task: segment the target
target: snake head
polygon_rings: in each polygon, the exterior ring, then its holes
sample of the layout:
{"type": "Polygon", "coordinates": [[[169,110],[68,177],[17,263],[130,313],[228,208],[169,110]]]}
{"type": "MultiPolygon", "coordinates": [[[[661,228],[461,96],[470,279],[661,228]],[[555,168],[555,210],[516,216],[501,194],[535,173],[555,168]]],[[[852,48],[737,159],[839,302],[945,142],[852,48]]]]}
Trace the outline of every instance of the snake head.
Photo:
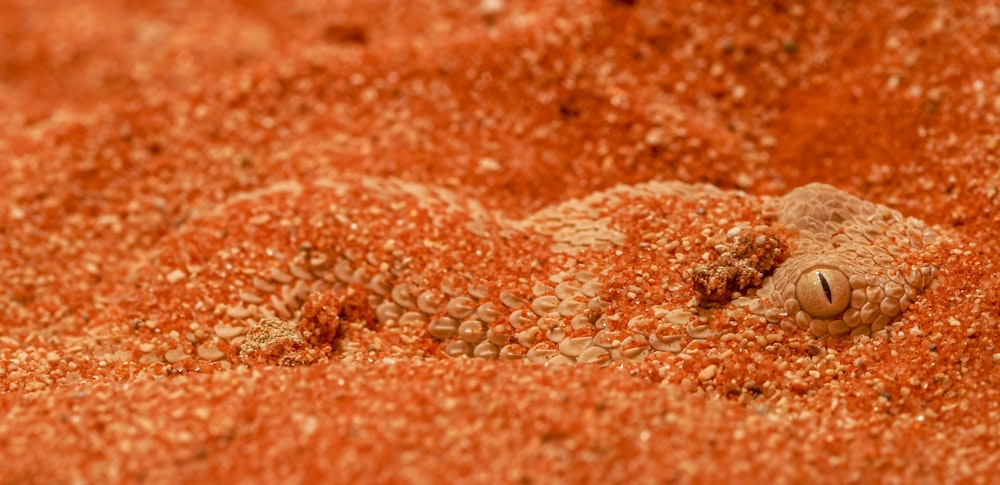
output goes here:
{"type": "Polygon", "coordinates": [[[778,221],[799,232],[798,244],[789,257],[764,282],[749,310],[784,328],[796,326],[818,336],[867,335],[882,329],[897,319],[934,281],[936,266],[926,261],[924,252],[938,240],[937,234],[920,220],[906,217],[891,208],[860,199],[826,184],[813,183],[796,189],[772,202],[778,221]]]}

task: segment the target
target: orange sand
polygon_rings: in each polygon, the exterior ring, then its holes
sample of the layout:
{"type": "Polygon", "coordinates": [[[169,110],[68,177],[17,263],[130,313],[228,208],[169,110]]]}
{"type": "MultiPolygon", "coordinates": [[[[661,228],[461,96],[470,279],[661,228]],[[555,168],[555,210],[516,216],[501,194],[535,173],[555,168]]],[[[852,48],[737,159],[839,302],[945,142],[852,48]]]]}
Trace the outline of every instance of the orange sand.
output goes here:
{"type": "MultiPolygon", "coordinates": [[[[507,1],[494,13],[468,1],[276,2],[20,2],[0,0],[0,218],[0,413],[0,483],[243,481],[248,482],[669,482],[991,482],[1000,478],[1000,430],[998,294],[1000,97],[1000,4],[974,1],[911,6],[906,2],[746,2],[736,7],[665,1],[507,1]],[[796,333],[767,341],[771,328],[744,319],[741,344],[710,337],[688,360],[672,357],[600,366],[556,366],[451,357],[423,332],[355,327],[344,330],[352,349],[284,341],[274,352],[294,359],[242,359],[234,341],[213,336],[234,318],[226,309],[198,302],[233,292],[272,248],[286,237],[277,230],[246,236],[236,248],[223,245],[212,235],[239,230],[286,199],[223,205],[230,198],[284,181],[342,180],[357,186],[360,174],[438,185],[512,218],[621,184],[663,179],[707,183],[772,196],[818,180],[932,223],[943,233],[937,284],[886,331],[855,340],[820,340],[796,333]],[[187,287],[169,268],[210,268],[200,287],[187,287]]],[[[504,275],[526,270],[534,250],[525,243],[525,255],[504,260],[504,275]]],[[[319,202],[273,212],[288,217],[323,212],[319,202]]],[[[715,331],[728,323],[719,309],[708,323],[715,331]]],[[[474,252],[423,255],[473,259],[474,252]]]]}

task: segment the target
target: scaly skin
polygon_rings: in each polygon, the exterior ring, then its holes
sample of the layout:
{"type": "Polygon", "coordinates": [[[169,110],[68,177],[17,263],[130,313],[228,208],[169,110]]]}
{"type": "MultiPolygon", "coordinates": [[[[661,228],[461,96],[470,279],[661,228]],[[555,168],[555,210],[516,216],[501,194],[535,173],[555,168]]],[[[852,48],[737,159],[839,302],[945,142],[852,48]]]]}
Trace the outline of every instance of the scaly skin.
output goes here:
{"type": "MultiPolygon", "coordinates": [[[[163,334],[169,329],[215,328],[188,333],[188,343],[177,346],[168,361],[192,352],[205,360],[225,359],[225,348],[242,349],[245,354],[266,347],[275,338],[265,330],[296,327],[304,304],[314,292],[363,291],[371,321],[340,322],[337,354],[361,358],[376,353],[383,356],[424,356],[427,353],[536,362],[605,364],[616,360],[641,360],[653,353],[680,353],[693,342],[713,337],[724,331],[710,324],[712,312],[724,311],[732,320],[748,317],[746,309],[792,331],[796,325],[819,335],[867,334],[889,325],[933,281],[934,266],[921,263],[921,252],[936,236],[919,221],[902,218],[898,212],[816,183],[774,199],[724,191],[708,185],[653,182],[618,187],[555,205],[516,222],[487,211],[448,190],[388,178],[345,178],[336,182],[287,182],[241,196],[194,220],[162,245],[160,255],[146,271],[145,299],[131,311],[159,325],[157,350],[178,345],[163,334]],[[704,310],[691,282],[692,266],[707,261],[740,233],[768,228],[785,234],[791,248],[753,300],[742,296],[721,310],[704,310]],[[360,342],[356,336],[389,328],[395,329],[393,336],[360,342]]],[[[158,351],[151,351],[145,358],[163,359],[158,351]]]]}
{"type": "Polygon", "coordinates": [[[920,252],[935,242],[938,235],[921,221],[903,217],[898,211],[863,200],[825,184],[810,184],[792,191],[774,202],[779,221],[799,231],[799,245],[791,257],[778,267],[757,293],[760,300],[751,310],[784,327],[795,325],[818,336],[865,335],[880,330],[897,319],[933,281],[936,269],[932,264],[920,261],[920,252]],[[829,300],[842,302],[833,306],[829,315],[806,311],[810,281],[802,280],[815,278],[816,270],[842,279],[843,284],[831,289],[829,300]]]}

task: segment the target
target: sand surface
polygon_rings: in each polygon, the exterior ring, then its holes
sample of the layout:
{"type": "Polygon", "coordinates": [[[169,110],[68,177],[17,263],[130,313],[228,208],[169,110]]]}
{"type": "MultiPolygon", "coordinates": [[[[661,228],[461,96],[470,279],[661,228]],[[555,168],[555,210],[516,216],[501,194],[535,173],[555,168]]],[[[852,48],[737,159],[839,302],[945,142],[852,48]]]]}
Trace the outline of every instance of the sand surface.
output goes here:
{"type": "Polygon", "coordinates": [[[578,1],[76,2],[0,0],[0,376],[0,483],[186,482],[297,483],[714,483],[990,483],[1000,479],[1000,279],[996,266],[1000,244],[1000,6],[995,2],[760,2],[578,1]],[[934,236],[884,263],[934,268],[933,283],[884,329],[833,338],[751,312],[772,248],[778,270],[803,247],[797,229],[774,214],[777,198],[815,181],[924,222],[934,236]],[[749,282],[709,303],[694,275],[744,248],[753,254],[749,282]]]}

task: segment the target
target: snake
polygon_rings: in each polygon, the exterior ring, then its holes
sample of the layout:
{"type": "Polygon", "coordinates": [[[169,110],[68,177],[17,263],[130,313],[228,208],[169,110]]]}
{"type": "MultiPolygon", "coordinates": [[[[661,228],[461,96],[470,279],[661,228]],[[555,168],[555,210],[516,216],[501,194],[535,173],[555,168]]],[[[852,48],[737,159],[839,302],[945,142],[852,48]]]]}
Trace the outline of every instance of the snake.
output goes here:
{"type": "Polygon", "coordinates": [[[142,300],[130,311],[157,331],[150,334],[145,359],[175,361],[192,356],[213,361],[324,344],[341,355],[435,355],[549,363],[607,364],[618,361],[639,361],[657,353],[678,354],[696,342],[720,337],[731,329],[719,321],[759,322],[784,332],[801,332],[820,338],[872,335],[898,320],[934,281],[937,233],[922,221],[824,184],[812,183],[776,197],[724,190],[711,185],[661,181],[616,186],[544,208],[517,220],[447,188],[388,177],[346,176],[338,180],[286,181],[240,195],[194,218],[163,242],[151,264],[140,273],[142,300]],[[781,243],[761,246],[772,253],[774,264],[760,266],[760,279],[731,291],[723,305],[709,305],[692,280],[698,266],[717,264],[726,248],[765,240],[781,243]],[[363,342],[356,336],[366,332],[371,338],[363,342]]]}

